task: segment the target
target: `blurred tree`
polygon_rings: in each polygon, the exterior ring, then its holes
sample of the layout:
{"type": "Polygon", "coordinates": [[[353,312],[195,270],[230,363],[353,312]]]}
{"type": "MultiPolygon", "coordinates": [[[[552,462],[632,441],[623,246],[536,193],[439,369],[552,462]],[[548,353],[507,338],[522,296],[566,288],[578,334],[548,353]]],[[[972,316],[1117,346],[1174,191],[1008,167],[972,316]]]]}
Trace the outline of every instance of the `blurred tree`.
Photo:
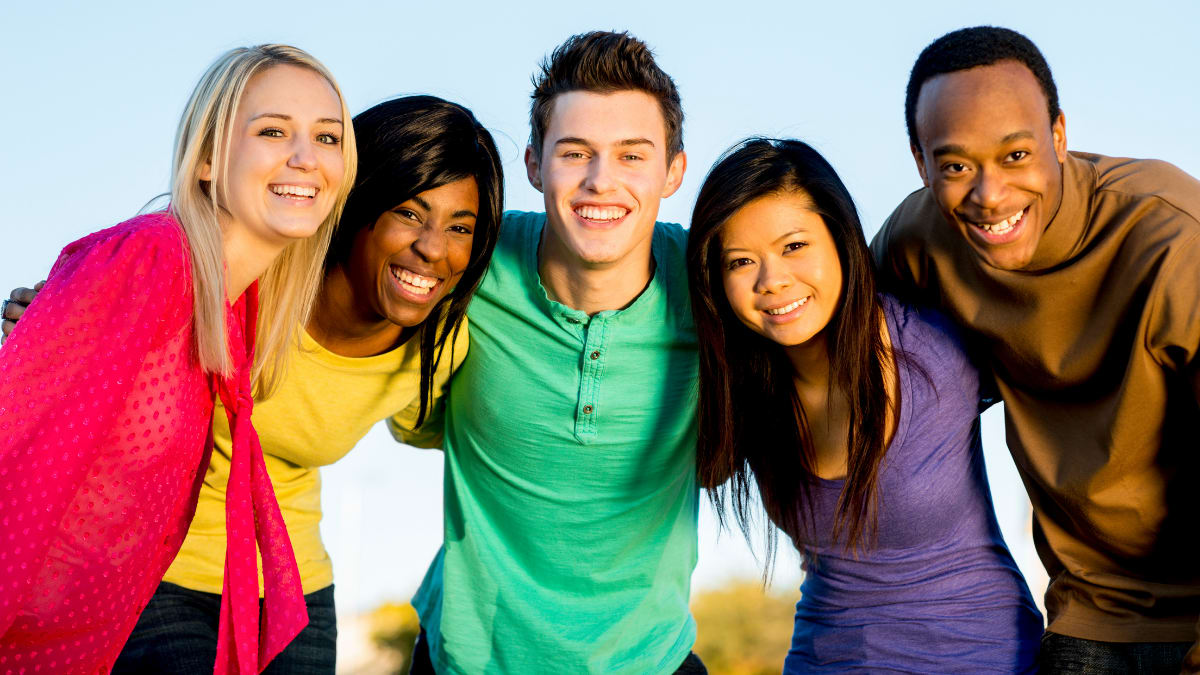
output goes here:
{"type": "Polygon", "coordinates": [[[419,632],[419,620],[415,610],[410,603],[389,602],[378,607],[370,613],[370,632],[372,640],[388,661],[388,670],[397,675],[405,675],[409,671],[411,655],[415,639],[419,632]]]}
{"type": "Polygon", "coordinates": [[[760,581],[747,580],[732,583],[723,588],[701,592],[694,597],[691,609],[697,624],[697,639],[694,649],[712,675],[778,675],[790,646],[794,622],[795,604],[799,598],[798,589],[786,594],[764,590],[760,581]]]}

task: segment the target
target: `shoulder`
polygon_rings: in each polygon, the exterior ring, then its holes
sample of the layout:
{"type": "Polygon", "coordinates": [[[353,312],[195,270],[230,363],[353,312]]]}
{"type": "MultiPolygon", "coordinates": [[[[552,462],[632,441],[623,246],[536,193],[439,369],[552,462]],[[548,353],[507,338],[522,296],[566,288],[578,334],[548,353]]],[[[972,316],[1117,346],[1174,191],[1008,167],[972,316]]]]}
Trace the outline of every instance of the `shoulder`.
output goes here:
{"type": "MultiPolygon", "coordinates": [[[[448,372],[454,372],[460,367],[466,356],[469,346],[469,320],[465,315],[456,330],[452,332],[453,340],[451,347],[451,359],[447,360],[447,367],[451,370],[448,372]]],[[[440,363],[439,369],[443,367],[440,363]]]]}
{"type": "Polygon", "coordinates": [[[533,212],[506,211],[503,216],[491,267],[515,265],[523,264],[534,241],[540,236],[546,221],[546,213],[533,212]]]}
{"type": "Polygon", "coordinates": [[[681,225],[673,223],[656,222],[653,235],[653,245],[656,255],[664,258],[674,265],[682,266],[685,261],[688,232],[681,225]]]}
{"type": "Polygon", "coordinates": [[[897,253],[896,247],[907,249],[927,244],[935,234],[946,228],[941,227],[942,217],[932,193],[928,188],[921,188],[909,194],[891,213],[874,239],[872,245],[878,259],[884,255],[897,253]]]}
{"type": "Polygon", "coordinates": [[[499,242],[522,240],[527,240],[529,236],[539,234],[546,220],[546,214],[541,212],[506,211],[503,215],[500,232],[499,242]]]}
{"type": "Polygon", "coordinates": [[[536,242],[541,233],[546,218],[545,213],[506,211],[503,215],[496,245],[475,297],[470,307],[475,309],[481,299],[497,293],[504,295],[515,292],[527,285],[531,272],[536,272],[536,256],[531,253],[536,250],[536,242]]]}
{"type": "Polygon", "coordinates": [[[1072,151],[1071,157],[1089,167],[1095,174],[1095,193],[1102,198],[1106,197],[1131,199],[1142,203],[1143,208],[1159,208],[1175,212],[1188,227],[1195,228],[1200,227],[1200,181],[1169,162],[1153,159],[1141,159],[1105,156],[1098,154],[1072,151]]]}
{"type": "Polygon", "coordinates": [[[893,342],[898,343],[905,352],[915,357],[924,364],[932,365],[940,363],[967,362],[966,350],[962,333],[956,324],[943,313],[934,307],[902,301],[891,295],[881,295],[881,301],[885,310],[891,317],[898,335],[893,336],[893,342]]]}
{"type": "Polygon", "coordinates": [[[139,216],[91,234],[67,245],[63,250],[50,275],[62,273],[83,264],[108,267],[118,276],[125,272],[138,275],[152,274],[162,277],[180,276],[190,278],[186,240],[178,223],[168,213],[152,213],[139,216]]]}
{"type": "Polygon", "coordinates": [[[652,249],[656,265],[663,271],[663,278],[670,301],[670,307],[677,309],[677,318],[691,331],[692,317],[690,309],[690,293],[688,285],[686,258],[688,231],[679,225],[672,223],[656,222],[653,236],[652,249]]]}
{"type": "Polygon", "coordinates": [[[898,205],[886,220],[871,242],[870,248],[877,266],[889,283],[899,280],[909,283],[924,283],[920,277],[926,260],[935,254],[937,250],[953,246],[957,242],[943,240],[949,228],[945,227],[943,218],[932,193],[928,188],[921,188],[911,193],[898,205]]]}
{"type": "Polygon", "coordinates": [[[870,246],[879,276],[880,288],[906,297],[923,295],[931,282],[930,275],[936,260],[955,257],[962,242],[951,231],[947,226],[931,191],[927,188],[922,188],[908,195],[895,209],[875,236],[870,246]]]}
{"type": "Polygon", "coordinates": [[[672,279],[682,279],[686,285],[686,262],[687,232],[679,224],[656,222],[652,242],[652,249],[656,265],[663,267],[672,279]]]}
{"type": "Polygon", "coordinates": [[[654,237],[669,243],[681,249],[686,248],[687,236],[687,231],[680,225],[675,223],[659,222],[655,222],[654,237]]]}

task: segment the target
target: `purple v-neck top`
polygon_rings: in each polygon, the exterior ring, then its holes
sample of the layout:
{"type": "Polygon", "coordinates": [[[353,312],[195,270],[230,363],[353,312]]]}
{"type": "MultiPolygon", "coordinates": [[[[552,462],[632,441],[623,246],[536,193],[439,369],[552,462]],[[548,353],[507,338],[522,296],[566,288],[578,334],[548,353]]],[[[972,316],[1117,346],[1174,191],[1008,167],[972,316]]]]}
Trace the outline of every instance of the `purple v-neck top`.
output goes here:
{"type": "Polygon", "coordinates": [[[882,296],[893,346],[908,357],[899,361],[900,410],[895,433],[883,460],[879,476],[877,540],[856,556],[830,539],[842,480],[819,480],[812,501],[815,531],[797,610],[792,646],[783,672],[1035,673],[1035,657],[1044,625],[1027,586],[1003,540],[994,512],[985,472],[979,424],[980,380],[948,319],[932,310],[907,307],[889,296],[882,296]]]}

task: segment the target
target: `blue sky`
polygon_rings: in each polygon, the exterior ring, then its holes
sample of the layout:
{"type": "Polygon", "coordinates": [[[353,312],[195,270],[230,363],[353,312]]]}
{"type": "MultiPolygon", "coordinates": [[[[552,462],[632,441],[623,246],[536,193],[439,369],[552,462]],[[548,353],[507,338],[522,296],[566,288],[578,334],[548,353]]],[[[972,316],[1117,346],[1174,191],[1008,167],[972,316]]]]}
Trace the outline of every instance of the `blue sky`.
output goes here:
{"type": "MultiPolygon", "coordinates": [[[[541,196],[526,183],[520,157],[527,138],[528,84],[536,63],[567,35],[591,29],[628,29],[649,43],[682,90],[689,169],[680,192],[663,203],[661,219],[685,223],[707,168],[727,146],[748,135],[795,136],[824,151],[856,197],[869,235],[919,180],[906,144],[902,108],[907,72],[920,49],[944,31],[988,22],[1021,30],[1042,48],[1058,82],[1070,149],[1166,159],[1200,176],[1199,2],[1135,3],[803,3],[561,3],[442,3],[214,2],[8,3],[0,11],[0,197],[0,289],[42,279],[61,247],[84,234],[126,219],[167,187],[172,138],[185,99],[204,68],[225,48],[260,42],[292,42],[323,60],[338,78],[354,113],[395,94],[432,93],[468,105],[495,134],[505,162],[508,208],[541,210],[541,196]]],[[[335,560],[339,606],[362,609],[386,598],[406,599],[440,540],[441,456],[397,446],[377,428],[351,456],[325,473],[326,539],[335,560]]],[[[1000,519],[1037,595],[1042,591],[1025,531],[1027,502],[1003,445],[1002,419],[990,412],[985,421],[989,466],[1000,519]]],[[[704,514],[697,587],[713,586],[731,575],[757,574],[737,534],[717,539],[710,515],[704,514]]],[[[795,581],[795,560],[784,555],[779,563],[780,584],[795,581]]]]}

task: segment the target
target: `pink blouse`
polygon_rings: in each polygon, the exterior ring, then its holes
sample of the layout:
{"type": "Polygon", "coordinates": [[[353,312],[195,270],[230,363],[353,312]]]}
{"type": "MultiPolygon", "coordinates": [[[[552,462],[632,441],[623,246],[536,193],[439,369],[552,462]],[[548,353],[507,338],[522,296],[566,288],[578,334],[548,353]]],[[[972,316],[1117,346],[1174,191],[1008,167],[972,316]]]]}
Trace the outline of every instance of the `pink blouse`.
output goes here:
{"type": "Polygon", "coordinates": [[[209,377],[202,371],[195,355],[191,280],[185,236],[170,214],[154,212],[75,241],[64,249],[44,288],[0,351],[0,673],[107,673],[185,538],[208,462],[214,388],[229,410],[234,452],[227,508],[228,548],[216,667],[216,673],[257,673],[308,623],[297,568],[251,422],[250,380],[257,302],[255,284],[227,311],[228,336],[237,369],[230,378],[209,377]],[[255,542],[262,550],[265,585],[265,619],[259,624],[255,542]]]}

